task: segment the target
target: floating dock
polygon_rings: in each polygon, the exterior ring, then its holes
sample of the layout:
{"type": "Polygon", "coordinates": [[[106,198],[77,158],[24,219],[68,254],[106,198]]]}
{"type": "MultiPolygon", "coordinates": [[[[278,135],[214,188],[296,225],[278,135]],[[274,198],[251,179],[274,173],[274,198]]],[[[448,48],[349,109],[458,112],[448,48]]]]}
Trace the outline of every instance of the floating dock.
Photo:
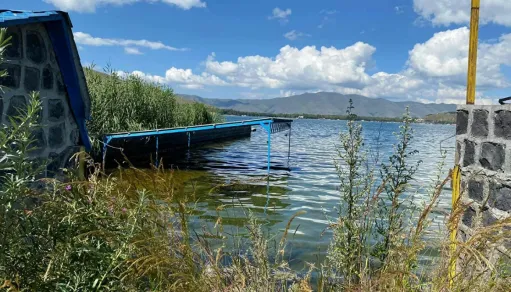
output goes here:
{"type": "Polygon", "coordinates": [[[259,119],[212,124],[186,127],[162,129],[143,131],[105,134],[103,138],[103,145],[102,154],[103,164],[105,168],[111,168],[128,161],[132,164],[138,166],[147,166],[151,163],[158,165],[161,159],[181,153],[185,150],[194,147],[211,143],[243,138],[250,137],[253,126],[260,126],[267,132],[268,136],[267,171],[270,172],[271,153],[271,134],[288,130],[289,132],[289,147],[288,151],[290,151],[291,127],[293,120],[276,118],[259,119]]]}

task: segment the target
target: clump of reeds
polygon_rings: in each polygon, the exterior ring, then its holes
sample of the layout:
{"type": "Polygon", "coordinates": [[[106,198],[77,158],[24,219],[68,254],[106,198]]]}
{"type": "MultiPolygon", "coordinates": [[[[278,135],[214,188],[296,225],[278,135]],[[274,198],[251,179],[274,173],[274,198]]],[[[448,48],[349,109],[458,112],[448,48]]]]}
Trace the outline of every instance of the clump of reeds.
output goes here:
{"type": "Polygon", "coordinates": [[[118,132],[143,130],[216,123],[223,120],[221,115],[217,114],[213,108],[197,102],[186,101],[176,96],[170,87],[149,82],[136,75],[122,76],[111,69],[107,68],[104,73],[98,72],[93,66],[84,69],[91,100],[91,119],[87,125],[92,137],[98,137],[103,134],[118,132]]]}

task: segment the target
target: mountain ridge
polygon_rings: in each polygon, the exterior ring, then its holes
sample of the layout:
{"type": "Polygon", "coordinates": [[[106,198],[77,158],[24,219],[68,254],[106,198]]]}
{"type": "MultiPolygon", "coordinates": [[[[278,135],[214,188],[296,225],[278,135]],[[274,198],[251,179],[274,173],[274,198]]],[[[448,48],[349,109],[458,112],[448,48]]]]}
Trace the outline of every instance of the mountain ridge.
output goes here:
{"type": "Polygon", "coordinates": [[[230,109],[243,112],[250,112],[280,114],[301,114],[336,115],[344,115],[349,103],[349,99],[353,99],[354,113],[360,116],[373,117],[400,117],[404,112],[407,105],[412,116],[421,118],[427,115],[445,112],[451,112],[456,110],[456,105],[452,104],[427,104],[418,102],[406,101],[395,102],[382,98],[371,98],[360,95],[352,94],[343,94],[332,92],[320,92],[316,93],[306,93],[285,97],[279,97],[267,99],[220,99],[206,98],[195,95],[177,94],[183,98],[208,104],[221,109],[230,109]]]}

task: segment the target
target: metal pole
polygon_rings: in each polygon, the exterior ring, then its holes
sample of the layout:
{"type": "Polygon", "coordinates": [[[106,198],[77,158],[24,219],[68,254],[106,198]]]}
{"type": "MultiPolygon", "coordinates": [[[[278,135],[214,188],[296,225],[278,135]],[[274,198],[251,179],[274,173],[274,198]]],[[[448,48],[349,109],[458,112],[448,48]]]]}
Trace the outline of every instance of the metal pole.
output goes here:
{"type": "Polygon", "coordinates": [[[479,15],[480,0],[472,0],[471,7],[470,31],[469,50],[468,63],[467,86],[466,104],[474,104],[475,100],[476,84],[477,53],[478,47],[478,37],[479,15]]]}
{"type": "Polygon", "coordinates": [[[271,155],[271,127],[269,124],[268,129],[268,146],[267,161],[267,165],[268,179],[270,175],[270,171],[271,155]]]}
{"type": "Polygon", "coordinates": [[[290,167],[289,163],[290,161],[290,155],[291,139],[291,125],[289,129],[288,150],[288,168],[290,167]]]}
{"type": "MultiPolygon", "coordinates": [[[[450,252],[449,275],[448,273],[449,281],[449,285],[452,290],[454,283],[454,279],[456,275],[456,240],[457,234],[458,222],[454,222],[451,226],[450,235],[450,242],[451,240],[450,248],[450,252]]],[[[459,165],[456,165],[453,170],[451,174],[452,184],[452,214],[456,213],[456,209],[459,205],[458,203],[460,195],[461,178],[460,169],[459,165]]]]}
{"type": "Polygon", "coordinates": [[[156,156],[155,166],[158,167],[159,163],[159,136],[156,136],[156,149],[155,158],[156,156]]]}
{"type": "Polygon", "coordinates": [[[106,137],[105,138],[103,144],[104,144],[103,149],[103,156],[102,167],[103,171],[105,171],[106,157],[108,146],[109,141],[110,143],[110,138],[106,137]]]}

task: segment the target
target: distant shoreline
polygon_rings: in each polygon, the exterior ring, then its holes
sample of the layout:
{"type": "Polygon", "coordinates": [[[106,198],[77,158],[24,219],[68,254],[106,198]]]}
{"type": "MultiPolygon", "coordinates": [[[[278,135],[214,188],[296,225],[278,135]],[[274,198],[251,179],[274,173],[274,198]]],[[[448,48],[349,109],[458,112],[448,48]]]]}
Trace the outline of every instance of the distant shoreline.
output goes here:
{"type": "MultiPolygon", "coordinates": [[[[229,109],[218,109],[219,113],[225,115],[242,116],[265,117],[276,117],[296,119],[315,119],[322,120],[320,119],[335,120],[348,120],[348,115],[330,115],[308,114],[280,114],[268,113],[246,112],[229,109]]],[[[392,122],[401,122],[403,118],[399,117],[374,117],[356,116],[355,120],[360,121],[392,122]]],[[[414,117],[413,120],[414,123],[441,124],[455,124],[455,119],[454,121],[448,120],[450,121],[443,120],[427,119],[427,117],[434,115],[429,115],[425,118],[418,118],[414,117]]]]}

